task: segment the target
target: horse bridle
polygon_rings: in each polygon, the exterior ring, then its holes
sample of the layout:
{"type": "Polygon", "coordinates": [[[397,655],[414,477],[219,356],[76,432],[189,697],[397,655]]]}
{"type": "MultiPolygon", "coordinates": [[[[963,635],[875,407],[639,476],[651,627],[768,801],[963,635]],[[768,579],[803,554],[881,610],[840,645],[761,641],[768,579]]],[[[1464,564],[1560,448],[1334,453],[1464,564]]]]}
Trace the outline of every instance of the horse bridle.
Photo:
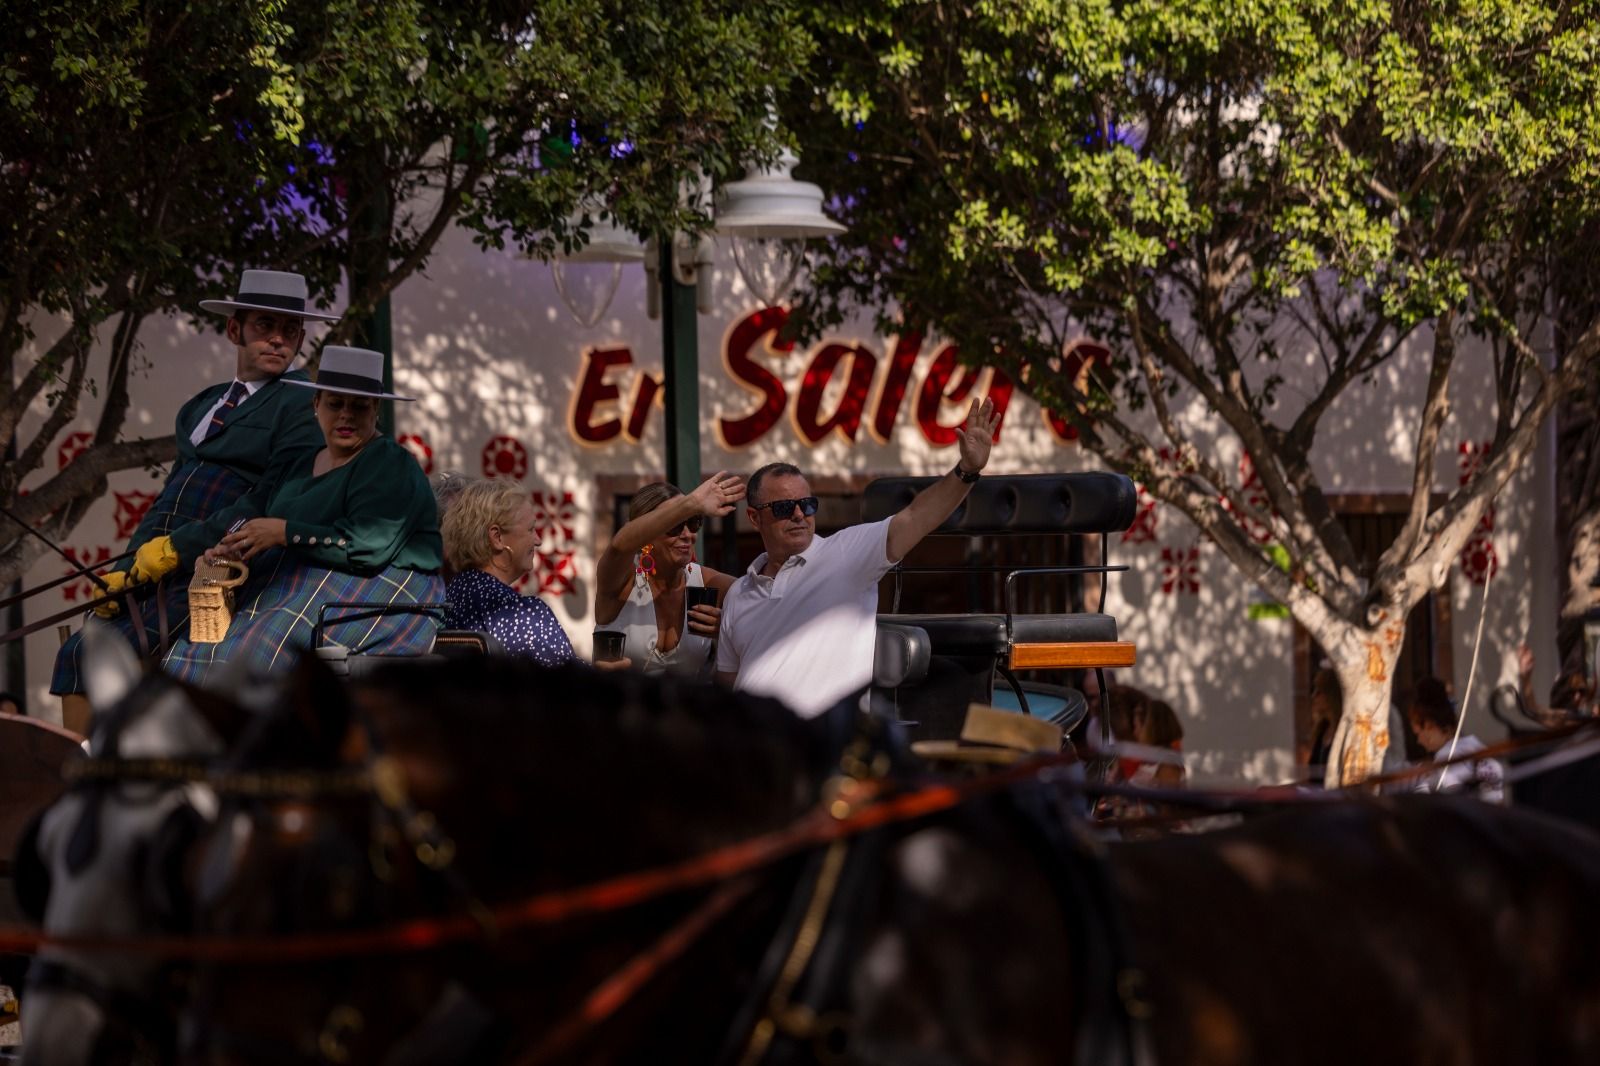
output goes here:
{"type": "MultiPolygon", "coordinates": [[[[158,1048],[170,1042],[171,1029],[162,1022],[171,1016],[170,1004],[159,998],[110,987],[96,976],[69,962],[38,956],[30,964],[26,985],[30,993],[45,990],[83,997],[100,1009],[106,1028],[131,1033],[158,1048]]],[[[72,771],[90,759],[69,762],[64,769],[69,794],[80,789],[89,793],[67,844],[69,871],[76,873],[93,861],[99,846],[101,809],[111,779],[86,776],[81,779],[72,771]]],[[[42,924],[53,877],[38,851],[38,834],[51,806],[35,817],[25,831],[17,853],[16,880],[23,909],[37,923],[42,924]]],[[[109,712],[100,728],[105,732],[103,746],[115,752],[124,729],[152,704],[162,691],[158,675],[148,674],[109,712]]],[[[154,795],[146,803],[157,802],[154,795]]]]}

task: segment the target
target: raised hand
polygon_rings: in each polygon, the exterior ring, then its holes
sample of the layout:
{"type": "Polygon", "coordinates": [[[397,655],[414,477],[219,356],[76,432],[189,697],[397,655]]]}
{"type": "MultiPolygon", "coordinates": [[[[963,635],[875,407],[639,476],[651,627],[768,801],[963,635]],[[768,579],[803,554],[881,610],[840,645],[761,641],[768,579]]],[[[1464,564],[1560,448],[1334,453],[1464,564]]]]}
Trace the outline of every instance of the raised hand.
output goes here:
{"type": "Polygon", "coordinates": [[[973,401],[968,415],[959,432],[958,445],[960,456],[960,466],[969,473],[981,471],[987,464],[1000,417],[992,399],[986,398],[980,406],[978,400],[973,401]]]}
{"type": "Polygon", "coordinates": [[[735,504],[745,496],[745,483],[742,477],[718,470],[690,494],[702,514],[714,517],[724,516],[732,511],[735,504]]]}

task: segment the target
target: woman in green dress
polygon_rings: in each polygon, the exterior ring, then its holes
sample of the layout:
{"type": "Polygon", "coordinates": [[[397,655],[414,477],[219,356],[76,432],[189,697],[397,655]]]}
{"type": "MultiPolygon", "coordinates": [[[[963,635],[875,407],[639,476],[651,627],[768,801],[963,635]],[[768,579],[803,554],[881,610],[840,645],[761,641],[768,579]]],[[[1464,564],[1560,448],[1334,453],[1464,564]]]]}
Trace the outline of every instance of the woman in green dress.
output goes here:
{"type": "Polygon", "coordinates": [[[410,655],[428,652],[439,626],[438,612],[402,608],[443,603],[442,550],[434,495],[413,455],[376,429],[378,405],[381,399],[409,400],[383,391],[380,352],[327,345],[315,383],[305,381],[326,445],[285,454],[259,486],[234,505],[150,543],[134,563],[135,579],[153,579],[182,561],[236,559],[250,563],[250,581],[239,590],[238,606],[225,639],[214,644],[177,640],[163,663],[168,672],[184,680],[203,684],[212,666],[241,658],[252,672],[270,673],[290,667],[312,643],[321,605],[352,601],[385,605],[392,610],[329,608],[321,643],[343,645],[353,654],[410,655]]]}

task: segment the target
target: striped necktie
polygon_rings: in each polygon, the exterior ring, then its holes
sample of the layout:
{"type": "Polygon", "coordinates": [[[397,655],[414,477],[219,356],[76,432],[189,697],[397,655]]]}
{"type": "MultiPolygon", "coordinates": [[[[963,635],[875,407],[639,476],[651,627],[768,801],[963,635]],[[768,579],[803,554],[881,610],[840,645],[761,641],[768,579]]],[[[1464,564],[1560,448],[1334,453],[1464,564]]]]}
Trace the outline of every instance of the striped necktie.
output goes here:
{"type": "Polygon", "coordinates": [[[248,394],[246,386],[241,382],[235,381],[226,396],[223,402],[212,415],[204,440],[209,440],[222,429],[231,413],[248,394]]]}

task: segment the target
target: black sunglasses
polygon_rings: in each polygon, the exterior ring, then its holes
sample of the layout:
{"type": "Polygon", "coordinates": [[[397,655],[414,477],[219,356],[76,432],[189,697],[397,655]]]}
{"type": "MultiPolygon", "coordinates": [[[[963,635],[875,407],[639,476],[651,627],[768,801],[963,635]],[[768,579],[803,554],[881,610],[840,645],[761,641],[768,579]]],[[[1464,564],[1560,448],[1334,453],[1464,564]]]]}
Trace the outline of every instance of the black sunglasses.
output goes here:
{"type": "Polygon", "coordinates": [[[783,520],[789,519],[793,514],[796,507],[800,508],[803,515],[809,517],[815,515],[818,509],[818,498],[813,495],[798,499],[791,499],[775,500],[759,505],[752,505],[757,509],[770,509],[773,516],[778,519],[783,520]]]}
{"type": "Polygon", "coordinates": [[[679,536],[686,528],[690,533],[698,535],[702,527],[703,519],[697,516],[680,523],[668,530],[665,536],[670,538],[679,536]]]}

